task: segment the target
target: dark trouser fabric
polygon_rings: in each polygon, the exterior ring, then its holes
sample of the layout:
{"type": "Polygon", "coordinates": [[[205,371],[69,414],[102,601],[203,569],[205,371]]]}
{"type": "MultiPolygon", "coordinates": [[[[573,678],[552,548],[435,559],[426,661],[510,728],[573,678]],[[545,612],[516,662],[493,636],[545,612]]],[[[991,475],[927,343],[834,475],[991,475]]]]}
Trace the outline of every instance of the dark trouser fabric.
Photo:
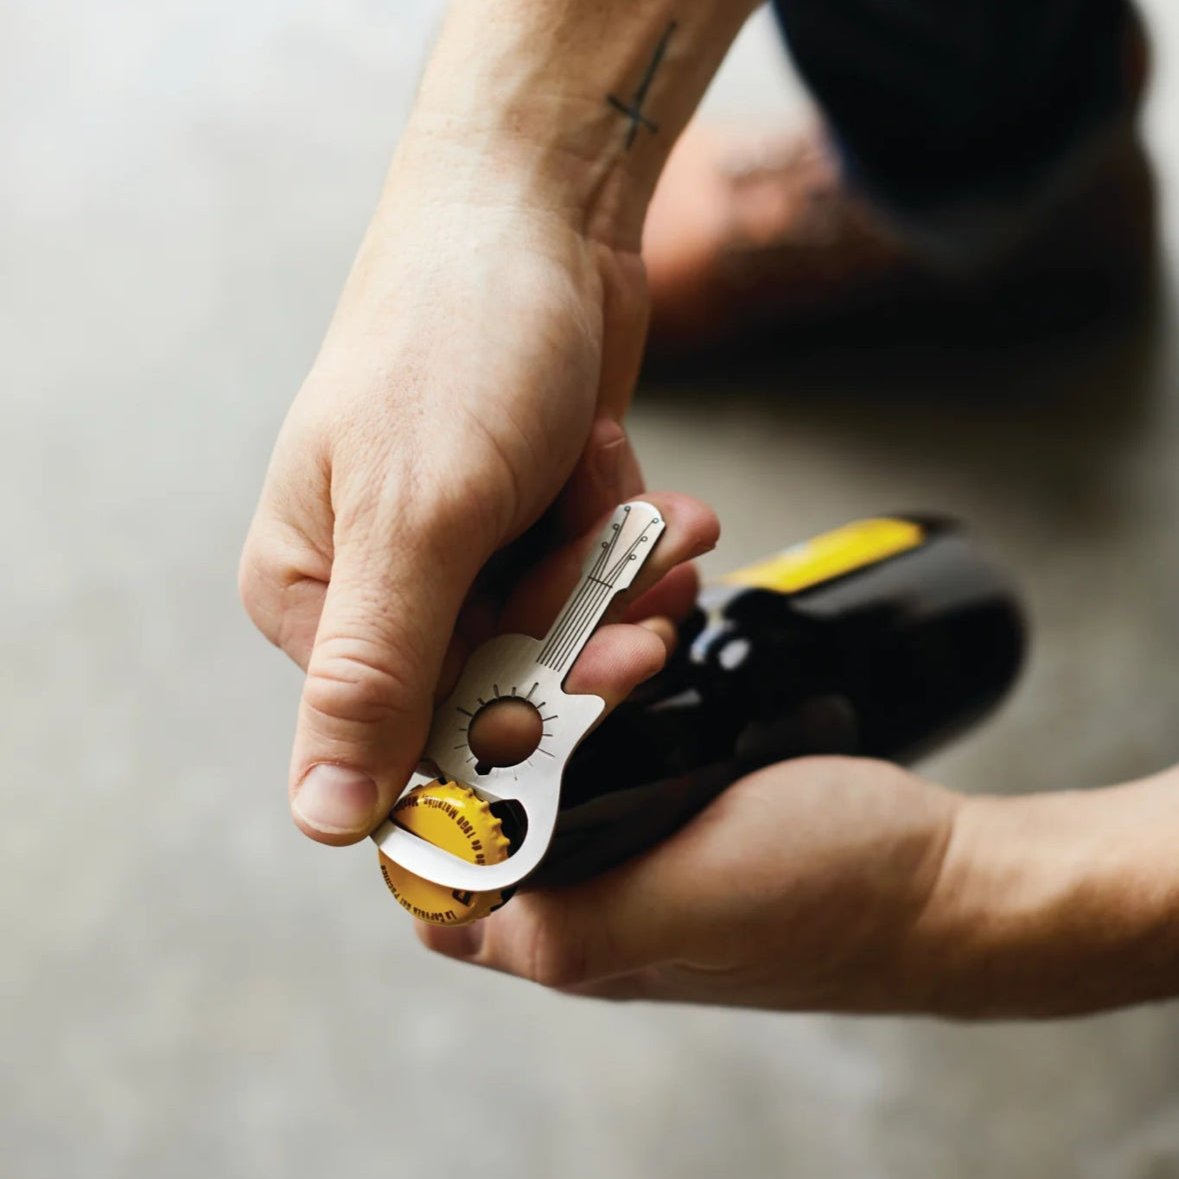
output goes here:
{"type": "Polygon", "coordinates": [[[778,16],[800,73],[824,112],[851,177],[884,206],[912,224],[934,219],[945,209],[1018,203],[1065,157],[1076,151],[1126,109],[1125,47],[1131,14],[1126,0],[774,0],[778,16]]]}

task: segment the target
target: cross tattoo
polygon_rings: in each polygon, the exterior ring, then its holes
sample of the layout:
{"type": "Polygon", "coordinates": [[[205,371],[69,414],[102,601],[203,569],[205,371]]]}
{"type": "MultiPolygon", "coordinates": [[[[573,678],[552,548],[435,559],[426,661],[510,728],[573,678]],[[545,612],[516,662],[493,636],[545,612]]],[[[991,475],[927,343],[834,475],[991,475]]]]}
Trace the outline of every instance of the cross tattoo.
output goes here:
{"type": "Polygon", "coordinates": [[[609,105],[630,120],[625,148],[630,149],[634,143],[640,128],[644,128],[654,135],[659,129],[658,125],[644,113],[643,107],[653,80],[666,54],[669,43],[677,27],[677,22],[673,21],[668,25],[655,50],[645,73],[629,103],[611,94],[606,97],[609,105]]]}

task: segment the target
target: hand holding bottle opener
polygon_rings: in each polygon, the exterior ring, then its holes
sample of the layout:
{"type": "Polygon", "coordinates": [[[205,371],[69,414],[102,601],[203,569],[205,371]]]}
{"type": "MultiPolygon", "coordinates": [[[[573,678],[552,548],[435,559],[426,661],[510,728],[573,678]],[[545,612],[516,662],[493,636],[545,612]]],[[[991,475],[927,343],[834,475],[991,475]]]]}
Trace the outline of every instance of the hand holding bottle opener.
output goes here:
{"type": "Polygon", "coordinates": [[[412,873],[449,888],[477,892],[512,888],[539,865],[550,843],[558,812],[562,777],[569,758],[599,718],[606,704],[597,695],[568,695],[561,685],[614,599],[633,582],[665,528],[663,518],[651,504],[637,500],[620,507],[585,562],[581,579],[543,639],[514,634],[495,637],[472,653],[452,695],[436,710],[423,761],[439,773],[416,772],[403,793],[442,776],[472,787],[486,800],[515,802],[525,811],[526,833],[508,860],[495,864],[471,864],[386,820],[372,837],[385,856],[412,873]],[[504,699],[518,699],[538,709],[543,726],[540,744],[521,764],[505,767],[482,767],[470,747],[467,732],[480,710],[504,699]]]}

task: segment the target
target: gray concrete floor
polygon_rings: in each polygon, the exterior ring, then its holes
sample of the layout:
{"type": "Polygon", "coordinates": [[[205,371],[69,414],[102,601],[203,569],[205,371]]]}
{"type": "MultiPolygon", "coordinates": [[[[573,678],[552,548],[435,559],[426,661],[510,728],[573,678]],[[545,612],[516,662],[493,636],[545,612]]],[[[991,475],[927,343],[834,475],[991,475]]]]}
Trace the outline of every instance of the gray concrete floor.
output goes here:
{"type": "MultiPolygon", "coordinates": [[[[276,4],[10,1],[0,39],[0,323],[0,488],[5,540],[0,595],[1,912],[0,919],[0,1173],[14,1178],[235,1175],[689,1177],[785,1175],[896,1179],[922,1175],[1151,1179],[1179,1175],[1179,1014],[1174,1006],[1055,1026],[978,1028],[577,1003],[425,956],[379,882],[369,849],[333,852],[302,841],[287,821],[283,783],[298,677],[251,632],[236,603],[233,567],[275,431],[315,348],[381,177],[439,2],[276,4]]],[[[961,789],[1033,790],[1113,781],[1179,760],[1179,556],[1172,517],[1179,503],[1179,365],[1170,282],[1179,264],[1179,9],[1149,0],[1160,71],[1146,121],[1164,193],[1164,287],[1155,316],[1127,331],[1041,348],[958,349],[916,344],[812,356],[718,394],[642,396],[634,420],[653,484],[684,488],[718,504],[727,530],[715,569],[865,511],[910,504],[962,513],[1023,576],[1037,629],[1036,653],[1018,695],[997,723],[928,770],[961,789]]],[[[796,106],[762,22],[750,29],[710,101],[717,109],[775,112],[796,106]]]]}

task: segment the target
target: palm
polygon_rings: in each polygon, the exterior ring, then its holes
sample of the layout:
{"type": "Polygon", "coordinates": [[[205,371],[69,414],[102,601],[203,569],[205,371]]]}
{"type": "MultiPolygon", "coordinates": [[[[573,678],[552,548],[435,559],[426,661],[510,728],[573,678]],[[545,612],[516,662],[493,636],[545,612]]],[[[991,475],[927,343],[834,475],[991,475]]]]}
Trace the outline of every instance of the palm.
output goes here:
{"type": "MultiPolygon", "coordinates": [[[[890,1003],[885,990],[896,982],[897,960],[934,887],[955,813],[955,797],[890,764],[846,758],[808,758],[779,764],[738,781],[682,831],[639,858],[577,888],[524,895],[488,920],[479,962],[576,993],[613,998],[643,998],[777,1008],[876,1009],[890,1003]]],[[[426,943],[444,952],[463,952],[438,931],[422,931],[426,943]]]]}
{"type": "Polygon", "coordinates": [[[838,998],[827,992],[837,979],[872,977],[873,965],[893,948],[920,910],[932,886],[952,817],[951,797],[895,766],[872,761],[837,758],[807,758],[770,767],[736,783],[658,854],[674,860],[673,871],[693,872],[711,885],[699,898],[700,912],[690,924],[684,959],[662,968],[664,986],[674,992],[692,989],[696,1001],[734,1002],[782,1007],[784,982],[790,991],[788,1006],[829,1004],[838,998]]]}

